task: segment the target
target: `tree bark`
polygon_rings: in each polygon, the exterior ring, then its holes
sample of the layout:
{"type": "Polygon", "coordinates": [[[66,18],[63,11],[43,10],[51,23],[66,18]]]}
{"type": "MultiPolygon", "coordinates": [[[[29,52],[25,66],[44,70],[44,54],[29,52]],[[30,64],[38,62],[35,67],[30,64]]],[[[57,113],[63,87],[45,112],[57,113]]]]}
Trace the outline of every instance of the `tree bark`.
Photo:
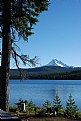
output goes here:
{"type": "Polygon", "coordinates": [[[10,63],[10,55],[11,47],[10,32],[10,19],[11,21],[10,14],[10,0],[3,0],[3,10],[2,17],[3,27],[2,34],[3,32],[2,45],[2,52],[1,67],[1,71],[0,86],[0,109],[7,111],[9,111],[9,77],[10,63]]]}

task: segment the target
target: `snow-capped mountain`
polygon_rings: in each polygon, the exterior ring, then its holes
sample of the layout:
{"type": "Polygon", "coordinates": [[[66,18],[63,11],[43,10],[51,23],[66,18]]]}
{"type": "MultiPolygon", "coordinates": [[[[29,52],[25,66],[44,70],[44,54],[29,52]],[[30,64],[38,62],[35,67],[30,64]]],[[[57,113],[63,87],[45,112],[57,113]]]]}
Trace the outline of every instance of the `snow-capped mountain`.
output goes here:
{"type": "Polygon", "coordinates": [[[67,67],[67,68],[70,67],[72,66],[69,66],[63,63],[63,62],[56,59],[53,59],[53,60],[49,62],[46,66],[54,66],[67,67]]]}

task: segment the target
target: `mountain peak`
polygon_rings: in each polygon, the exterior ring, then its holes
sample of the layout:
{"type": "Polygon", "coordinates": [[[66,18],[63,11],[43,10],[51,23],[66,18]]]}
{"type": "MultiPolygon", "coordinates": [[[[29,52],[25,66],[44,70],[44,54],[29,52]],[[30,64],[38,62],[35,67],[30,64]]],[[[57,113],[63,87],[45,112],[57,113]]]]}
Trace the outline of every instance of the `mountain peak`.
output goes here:
{"type": "Polygon", "coordinates": [[[67,65],[63,63],[63,62],[56,59],[51,59],[53,60],[49,62],[46,66],[54,66],[67,67],[71,67],[67,65]]]}

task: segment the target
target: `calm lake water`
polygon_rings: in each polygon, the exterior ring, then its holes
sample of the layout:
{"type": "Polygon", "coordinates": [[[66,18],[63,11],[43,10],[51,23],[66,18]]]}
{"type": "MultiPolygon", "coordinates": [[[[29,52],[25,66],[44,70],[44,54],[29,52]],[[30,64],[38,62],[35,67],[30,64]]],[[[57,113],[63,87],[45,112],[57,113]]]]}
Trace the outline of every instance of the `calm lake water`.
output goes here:
{"type": "Polygon", "coordinates": [[[36,104],[38,106],[42,107],[42,106],[44,102],[44,101],[49,100],[53,103],[53,101],[56,95],[58,95],[61,101],[61,103],[65,109],[66,104],[66,100],[67,101],[70,94],[71,93],[75,101],[75,102],[81,112],[81,80],[22,80],[24,81],[16,80],[10,80],[10,105],[14,105],[14,103],[18,102],[19,99],[21,98],[21,99],[30,101],[32,100],[34,104],[36,104]]]}

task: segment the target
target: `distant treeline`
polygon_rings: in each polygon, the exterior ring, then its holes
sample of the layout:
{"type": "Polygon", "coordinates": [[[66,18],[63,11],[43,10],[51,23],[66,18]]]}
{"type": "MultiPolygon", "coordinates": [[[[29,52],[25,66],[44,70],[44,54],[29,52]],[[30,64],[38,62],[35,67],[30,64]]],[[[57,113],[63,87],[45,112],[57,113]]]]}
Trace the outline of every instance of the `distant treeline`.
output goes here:
{"type": "Polygon", "coordinates": [[[10,79],[42,79],[55,80],[81,80],[81,70],[78,70],[74,71],[67,72],[63,72],[59,73],[61,72],[57,73],[28,73],[24,71],[23,70],[21,77],[18,71],[17,73],[14,71],[13,75],[10,76],[10,79]],[[17,74],[14,74],[15,73],[17,74]]]}
{"type": "Polygon", "coordinates": [[[42,79],[55,80],[81,80],[81,71],[73,71],[71,72],[58,73],[50,74],[38,74],[30,75],[29,74],[28,79],[42,79]]]}

